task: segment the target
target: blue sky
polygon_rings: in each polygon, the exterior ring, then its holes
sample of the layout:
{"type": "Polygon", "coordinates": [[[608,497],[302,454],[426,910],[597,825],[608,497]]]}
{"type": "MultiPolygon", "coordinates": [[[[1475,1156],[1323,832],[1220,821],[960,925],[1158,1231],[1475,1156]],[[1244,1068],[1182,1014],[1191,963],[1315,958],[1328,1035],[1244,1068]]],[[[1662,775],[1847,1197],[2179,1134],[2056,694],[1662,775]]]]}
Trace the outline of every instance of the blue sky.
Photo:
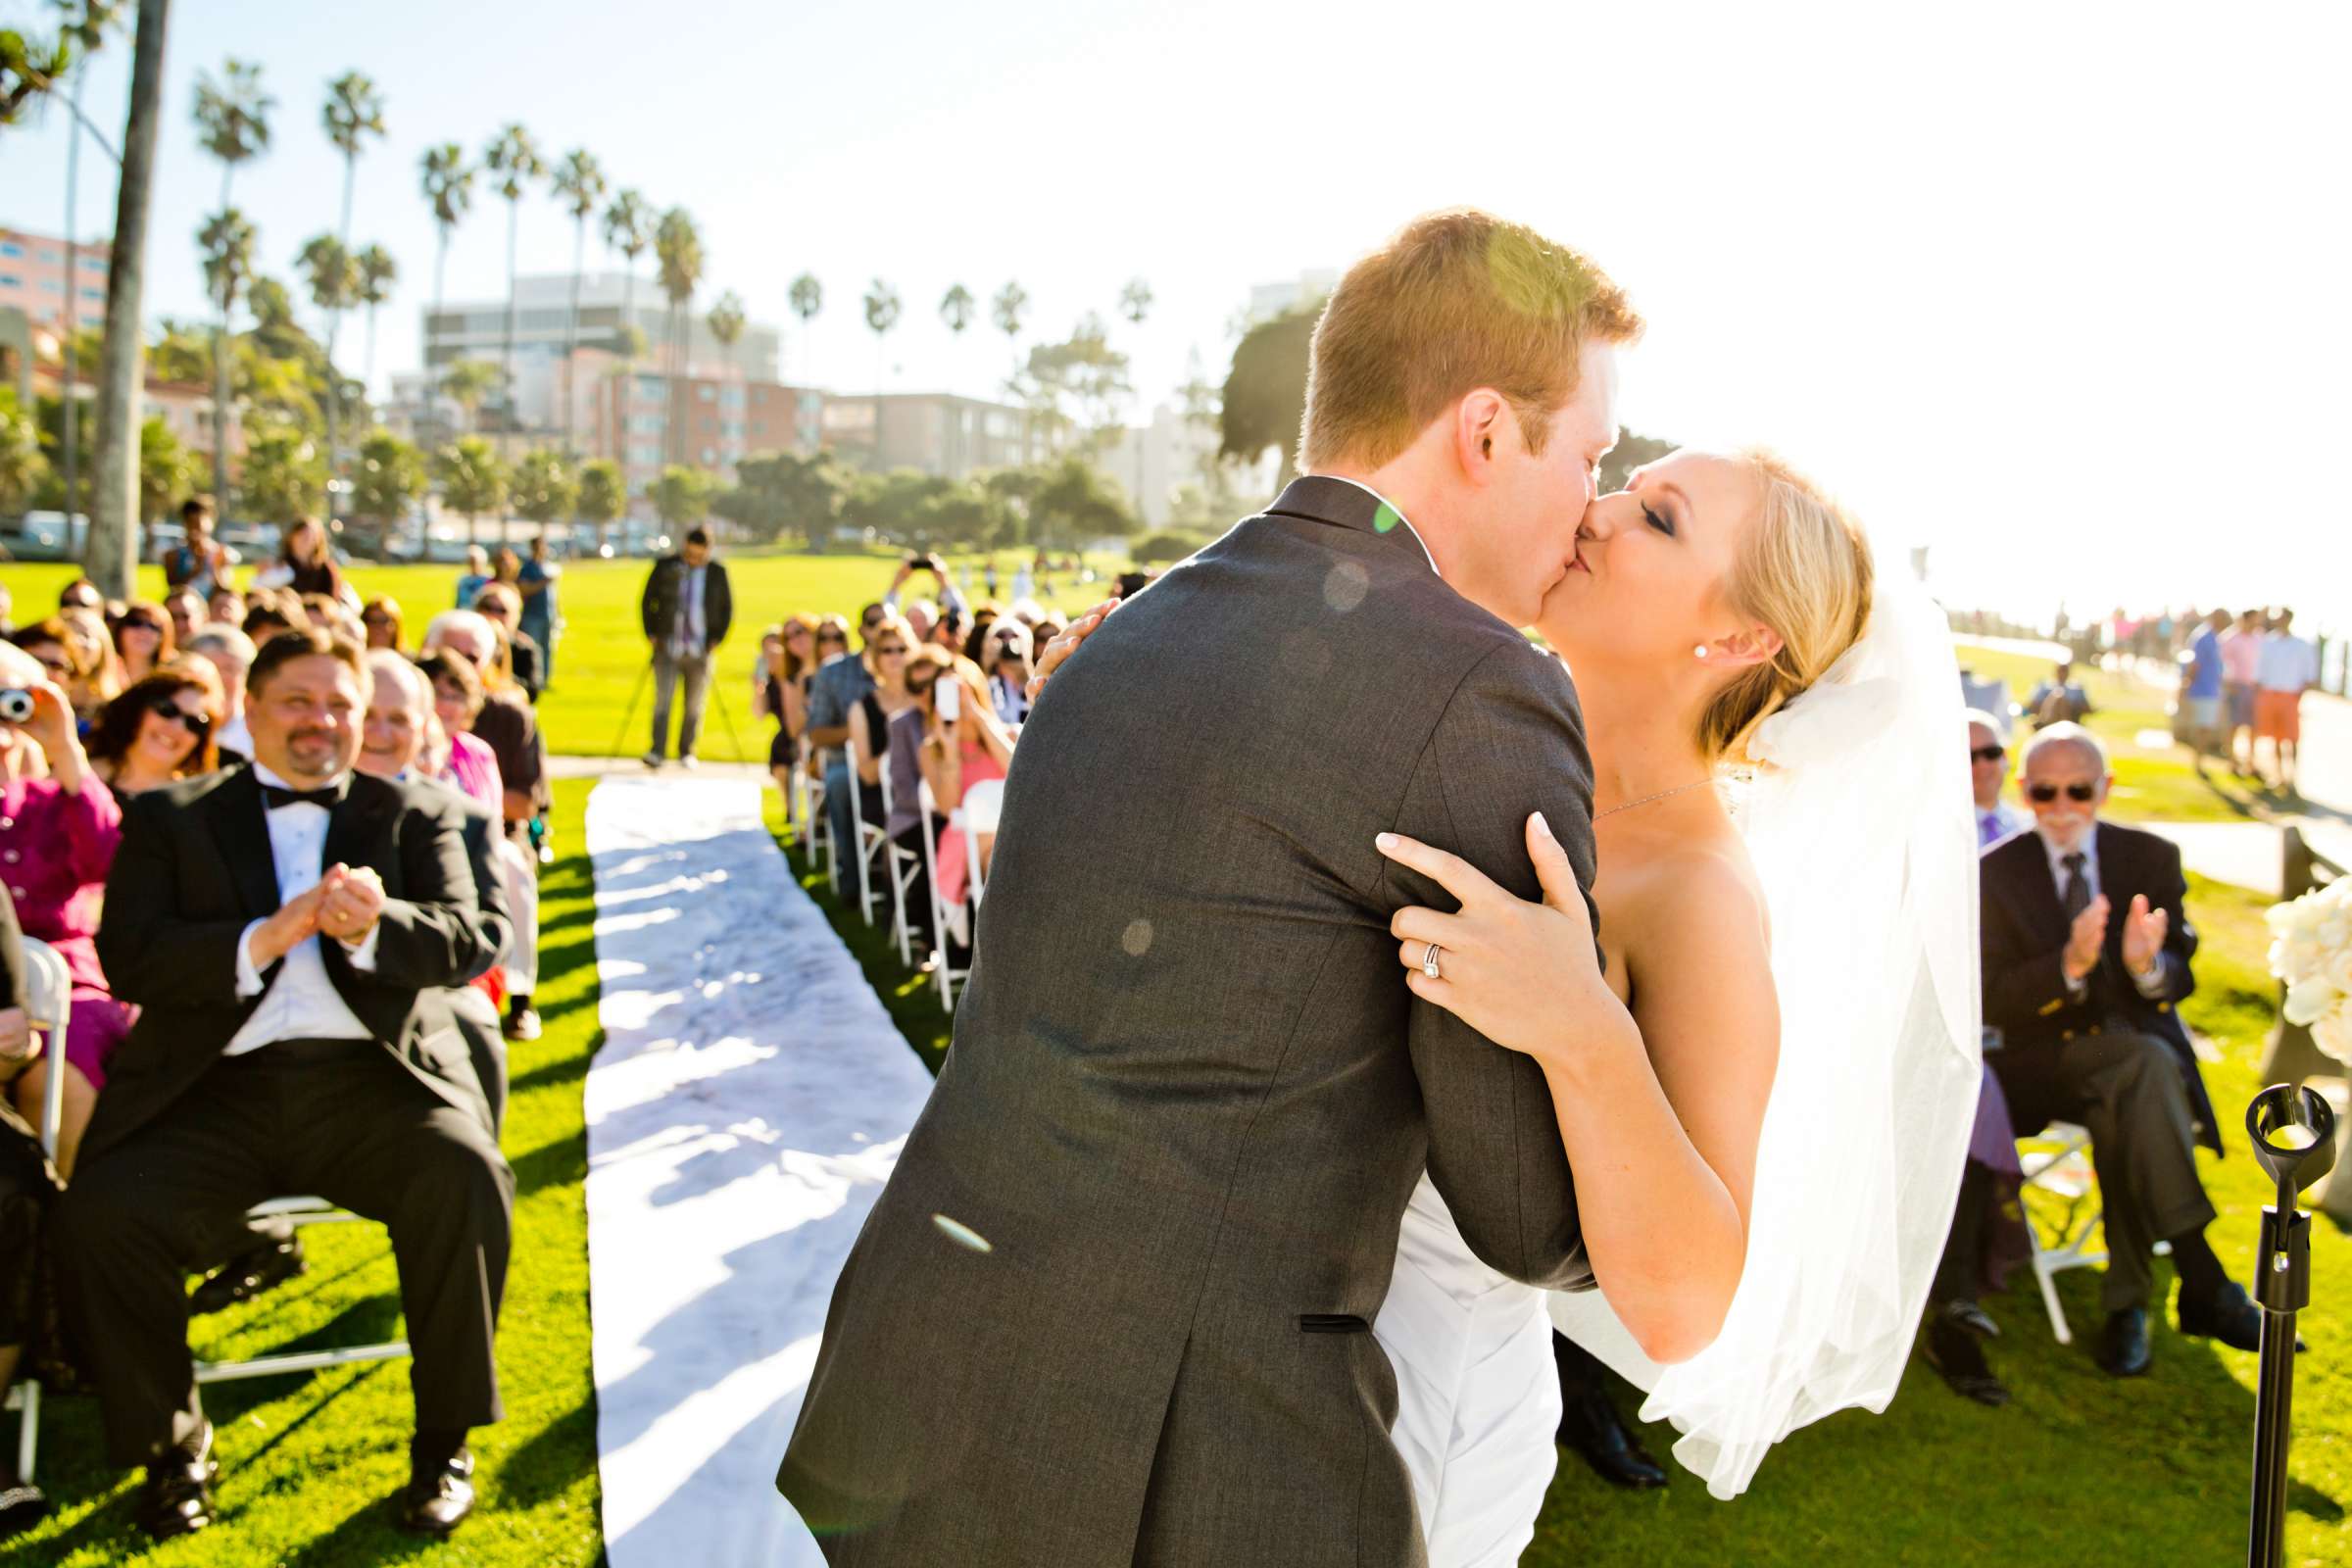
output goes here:
{"type": "MultiPolygon", "coordinates": [[[[362,159],[355,237],[388,245],[405,276],[384,320],[377,371],[412,364],[435,237],[416,182],[422,148],[452,138],[475,152],[505,121],[521,120],[551,153],[585,145],[617,180],[697,215],[707,239],[710,299],[733,287],[757,318],[789,324],[783,292],[806,270],[828,291],[813,334],[786,333],[785,371],[853,392],[874,385],[878,360],[856,298],[880,274],[908,304],[880,366],[889,385],[988,392],[1008,359],[984,324],[956,341],[933,313],[949,284],[1024,283],[1038,331],[1059,332],[1140,273],[1159,300],[1141,331],[1119,326],[1147,394],[1166,395],[1195,350],[1218,376],[1249,286],[1346,262],[1414,212],[1463,201],[1495,208],[1589,251],[1630,287],[1652,328],[1626,366],[1627,421],[1691,441],[1770,441],[1842,490],[1889,543],[1926,543],[1953,596],[2034,608],[2335,597],[2328,617],[2352,626],[2352,512],[2330,466],[2351,412],[2352,310],[2340,156],[2352,139],[2352,22],[2342,5],[2275,4],[2230,14],[2175,5],[1984,5],[1296,6],[1281,2],[765,5],[307,4],[181,0],[175,5],[149,303],[156,314],[202,314],[191,237],[220,185],[189,125],[195,74],[230,55],[261,61],[279,103],[272,153],[236,176],[272,270],[333,220],[340,167],[317,125],[324,81],[358,66],[385,88],[392,135],[362,159]]],[[[0,136],[0,221],[54,232],[63,219],[64,117],[0,136]]],[[[450,296],[492,296],[503,286],[505,208],[485,192],[449,255],[450,296]]],[[[523,270],[568,267],[569,221],[544,198],[521,214],[523,270]]],[[[91,67],[89,113],[119,126],[129,50],[115,45],[91,67]]],[[[102,160],[85,159],[82,231],[104,232],[113,207],[102,160]]]]}

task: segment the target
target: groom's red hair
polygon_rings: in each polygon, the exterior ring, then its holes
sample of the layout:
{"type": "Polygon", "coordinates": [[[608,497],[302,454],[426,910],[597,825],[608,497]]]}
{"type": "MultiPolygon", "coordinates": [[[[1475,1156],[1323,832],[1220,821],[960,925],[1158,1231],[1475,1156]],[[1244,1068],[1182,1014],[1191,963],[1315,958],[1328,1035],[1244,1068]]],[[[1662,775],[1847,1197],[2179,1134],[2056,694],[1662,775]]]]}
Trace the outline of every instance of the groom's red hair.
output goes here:
{"type": "Polygon", "coordinates": [[[1313,337],[1302,437],[1302,466],[1310,470],[1341,464],[1376,468],[1401,453],[1430,422],[1473,389],[1490,386],[1511,402],[1531,450],[1542,450],[1552,414],[1568,402],[1579,383],[1581,343],[1590,338],[1621,343],[1637,337],[1643,325],[1619,287],[1587,258],[1517,223],[1466,208],[1420,217],[1348,271],[1324,309],[1313,337]]]}

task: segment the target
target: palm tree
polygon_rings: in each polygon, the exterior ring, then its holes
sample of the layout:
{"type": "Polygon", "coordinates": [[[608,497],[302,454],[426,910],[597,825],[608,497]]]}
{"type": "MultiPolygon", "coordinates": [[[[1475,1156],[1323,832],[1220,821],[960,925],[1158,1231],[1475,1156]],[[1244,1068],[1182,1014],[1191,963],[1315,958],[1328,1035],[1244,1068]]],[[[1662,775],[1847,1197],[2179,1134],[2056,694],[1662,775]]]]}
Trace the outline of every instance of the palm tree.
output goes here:
{"type": "MultiPolygon", "coordinates": [[[[734,291],[730,290],[722,294],[707,318],[707,323],[713,338],[726,353],[730,371],[739,371],[740,368],[734,360],[733,349],[746,330],[747,319],[742,301],[734,291]]],[[[721,428],[722,440],[721,453],[722,461],[726,460],[724,441],[725,420],[722,406],[721,428]]]]}
{"type": "Polygon", "coordinates": [[[654,216],[639,191],[625,188],[617,193],[604,215],[603,231],[606,247],[620,253],[626,261],[621,329],[624,356],[633,364],[636,355],[633,299],[636,263],[654,241],[654,216]]]}
{"type": "MultiPolygon", "coordinates": [[[[465,151],[458,143],[449,142],[427,150],[421,161],[421,189],[432,208],[438,232],[431,319],[436,324],[442,309],[446,253],[454,227],[466,216],[471,206],[475,171],[466,164],[465,151]]],[[[437,422],[434,406],[434,392],[429,380],[425,392],[427,438],[422,445],[428,456],[436,450],[437,422]]]]}
{"type": "Polygon", "coordinates": [[[877,277],[872,282],[862,301],[865,322],[877,337],[877,378],[875,392],[875,413],[872,455],[875,467],[879,469],[882,458],[882,442],[884,364],[884,343],[886,335],[897,323],[902,314],[902,301],[894,286],[877,277]]]}
{"type": "MultiPolygon", "coordinates": [[[[1153,303],[1153,294],[1148,282],[1140,276],[1131,279],[1122,289],[1118,303],[1120,314],[1133,325],[1140,326],[1148,317],[1153,303]]],[[[1134,497],[1139,516],[1144,507],[1144,493],[1146,486],[1146,454],[1145,429],[1140,423],[1135,436],[1137,480],[1134,497]]],[[[1139,416],[1144,413],[1139,405],[1139,416]]]]}
{"type": "MultiPolygon", "coordinates": [[[[214,343],[215,380],[215,405],[213,424],[215,486],[225,487],[230,403],[226,351],[230,318],[237,299],[253,276],[254,227],[241,212],[231,207],[206,220],[196,235],[209,295],[219,308],[214,343]]],[[[217,504],[226,507],[228,493],[224,488],[216,488],[217,504]]]]}
{"type": "MultiPolygon", "coordinates": [[[[222,78],[217,80],[208,73],[200,73],[195,117],[204,150],[221,162],[220,219],[235,214],[230,202],[231,180],[237,165],[266,153],[270,143],[269,116],[276,104],[262,88],[261,67],[231,58],[225,61],[222,78]]],[[[225,336],[227,308],[225,301],[214,347],[215,390],[214,492],[223,508],[228,498],[226,422],[230,409],[225,336]]],[[[246,271],[250,271],[251,228],[246,224],[246,271]]]]}
{"type": "MultiPolygon", "coordinates": [[[[358,263],[335,234],[319,233],[307,242],[297,258],[297,268],[303,275],[315,304],[331,319],[357,299],[360,283],[358,263]]],[[[337,400],[336,377],[330,352],[327,362],[328,391],[326,414],[329,430],[334,427],[334,406],[337,400]]]]}
{"type": "MultiPolygon", "coordinates": [[[[321,125],[331,143],[341,152],[345,165],[339,226],[334,237],[348,261],[356,162],[363,143],[369,136],[380,138],[386,134],[382,95],[368,75],[354,70],[331,81],[321,111],[321,125]]],[[[357,293],[356,278],[352,287],[340,291],[330,310],[323,349],[328,374],[325,425],[328,473],[327,510],[332,514],[339,456],[338,435],[341,382],[333,368],[341,316],[357,293]]]]}
{"type": "Polygon", "coordinates": [[[788,293],[790,307],[804,325],[804,380],[813,385],[813,358],[809,338],[809,323],[822,307],[823,293],[821,283],[812,274],[805,272],[794,279],[788,293]]]}
{"type": "MultiPolygon", "coordinates": [[[[1015,281],[1008,280],[996,294],[992,302],[992,321],[1007,337],[1008,349],[1012,352],[1013,375],[1017,378],[1019,371],[1017,338],[1023,323],[1023,316],[1029,302],[1025,290],[1015,281]]],[[[1025,465],[1031,460],[1030,421],[1028,414],[1024,409],[1023,425],[1022,460],[1025,465]]]]}
{"type": "Polygon", "coordinates": [[[509,292],[506,307],[503,360],[507,422],[511,430],[517,424],[513,404],[516,253],[519,201],[527,181],[546,175],[546,165],[526,127],[512,122],[490,141],[484,152],[484,168],[500,177],[494,189],[510,204],[508,246],[509,292]]]}
{"type": "Polygon", "coordinates": [[[98,394],[96,466],[98,478],[85,564],[108,597],[129,597],[135,556],[141,387],[144,347],[141,318],[157,132],[160,120],[169,0],[140,0],[121,166],[98,394]]]}
{"type": "Polygon", "coordinates": [[[477,434],[476,423],[480,407],[500,382],[503,372],[495,363],[477,359],[460,359],[450,365],[440,379],[439,390],[457,403],[467,414],[467,435],[477,434]]]}
{"type": "Polygon", "coordinates": [[[379,245],[371,244],[357,254],[358,284],[355,299],[368,308],[367,346],[363,383],[371,384],[375,340],[377,308],[388,299],[391,287],[397,280],[398,270],[396,261],[379,245]]]}
{"type": "Polygon", "coordinates": [[[953,285],[941,299],[939,310],[943,319],[952,332],[959,336],[971,322],[977,303],[974,296],[959,282],[953,285]]]}
{"type": "Polygon", "coordinates": [[[587,222],[609,186],[598,161],[587,151],[575,149],[564,158],[552,177],[553,188],[568,207],[575,221],[575,245],[564,360],[564,455],[574,457],[574,418],[573,361],[577,350],[580,283],[587,222]]]}
{"type": "Polygon", "coordinates": [[[655,243],[662,287],[670,309],[669,332],[671,352],[667,385],[665,446],[674,461],[682,461],[681,433],[676,418],[683,366],[686,312],[703,271],[705,260],[699,232],[690,215],[678,207],[663,214],[657,228],[655,243]]]}

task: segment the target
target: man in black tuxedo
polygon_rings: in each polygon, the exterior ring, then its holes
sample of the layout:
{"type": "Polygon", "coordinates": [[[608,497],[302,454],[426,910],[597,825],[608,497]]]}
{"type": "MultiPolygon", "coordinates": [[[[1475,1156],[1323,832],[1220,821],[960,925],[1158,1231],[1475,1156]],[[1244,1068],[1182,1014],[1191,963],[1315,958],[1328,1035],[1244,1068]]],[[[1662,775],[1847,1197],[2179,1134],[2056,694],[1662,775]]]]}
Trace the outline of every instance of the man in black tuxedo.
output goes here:
{"type": "Polygon", "coordinates": [[[467,1428],[500,1419],[492,1338],[509,1253],[514,1176],[498,1153],[482,1087],[452,1012],[451,991],[497,960],[500,930],[479,905],[459,812],[423,786],[354,774],[364,702],[362,653],[351,641],[310,630],[265,644],[247,678],[254,763],[143,794],[128,804],[97,946],[117,994],[143,1009],[112,1071],[56,1232],[69,1319],[83,1336],[115,1462],[147,1465],[139,1520],[159,1540],[209,1526],[218,1463],[190,1373],[183,1273],[259,1200],[312,1193],[385,1223],[391,1231],[410,1334],[417,1426],[400,1522],[418,1534],[445,1535],[471,1510],[467,1428]]]}
{"type": "Polygon", "coordinates": [[[2197,939],[2182,909],[2185,884],[2178,848],[2156,835],[2098,820],[2111,782],[2104,748],[2088,730],[2063,721],[2038,730],[2025,754],[2021,787],[2036,825],[1987,852],[1981,860],[1983,980],[1985,1021],[2001,1031],[2002,1047],[1988,1057],[2021,1136],[2061,1118],[2088,1128],[2099,1178],[2109,1254],[2103,1294],[2107,1314],[2097,1353],[2101,1366],[2118,1377],[2145,1373],[2151,1361],[2146,1322],[2155,1243],[2168,1240],[2180,1282],[2180,1329],[2250,1350],[2257,1346],[2260,1317],[2243,1289],[2228,1279],[2202,1233],[2217,1215],[2196,1171],[2194,1149],[2200,1143],[2220,1152],[2217,1121],[2176,1006],[2195,989],[2190,964],[2197,939]]]}
{"type": "Polygon", "coordinates": [[[655,685],[651,747],[644,760],[648,766],[660,767],[664,758],[673,694],[683,676],[685,701],[678,731],[678,755],[683,765],[693,766],[712,660],[731,623],[731,593],[725,566],[712,559],[710,535],[699,525],[687,534],[682,552],[660,559],[649,576],[641,600],[641,623],[651,645],[655,685]]]}

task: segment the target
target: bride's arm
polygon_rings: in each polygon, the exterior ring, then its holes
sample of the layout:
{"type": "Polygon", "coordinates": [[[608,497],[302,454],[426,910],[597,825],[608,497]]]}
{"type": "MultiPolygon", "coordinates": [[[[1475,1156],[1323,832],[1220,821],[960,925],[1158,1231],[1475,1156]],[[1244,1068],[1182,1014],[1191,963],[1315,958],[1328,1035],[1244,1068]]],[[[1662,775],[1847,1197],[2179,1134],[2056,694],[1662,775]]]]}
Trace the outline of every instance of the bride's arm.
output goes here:
{"type": "Polygon", "coordinates": [[[1463,906],[1456,915],[1419,908],[1400,911],[1394,924],[1410,987],[1502,1046],[1529,1054],[1543,1066],[1575,1180],[1585,1242],[1599,1289],[1645,1353],[1662,1364],[1685,1360],[1713,1343],[1743,1267],[1757,1138],[1777,1057],[1780,1025],[1760,912],[1752,890],[1728,866],[1701,858],[1671,879],[1673,889],[1625,932],[1637,1007],[1630,1015],[1602,981],[1588,915],[1562,850],[1532,820],[1528,843],[1547,895],[1541,906],[1513,898],[1458,858],[1403,839],[1383,842],[1383,850],[1446,887],[1463,906]],[[1428,942],[1438,942],[1443,979],[1429,981],[1420,968],[1428,942]]]}

